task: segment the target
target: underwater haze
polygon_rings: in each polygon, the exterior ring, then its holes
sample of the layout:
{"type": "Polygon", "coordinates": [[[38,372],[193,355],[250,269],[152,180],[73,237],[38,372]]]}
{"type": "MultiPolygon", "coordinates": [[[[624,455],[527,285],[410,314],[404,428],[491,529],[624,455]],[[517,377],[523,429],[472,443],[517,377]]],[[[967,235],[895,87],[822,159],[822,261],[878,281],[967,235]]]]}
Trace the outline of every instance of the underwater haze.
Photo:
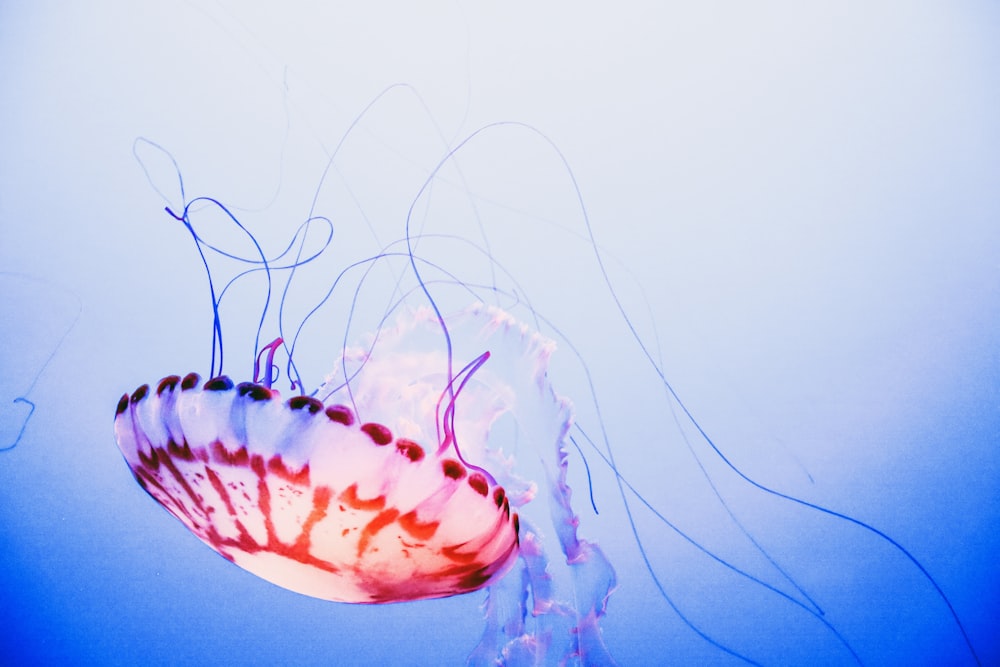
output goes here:
{"type": "MultiPolygon", "coordinates": [[[[483,635],[485,590],[445,599],[382,605],[340,604],[290,592],[240,569],[207,547],[136,485],[111,428],[120,396],[168,375],[212,371],[213,311],[204,266],[176,208],[204,196],[226,205],[273,258],[308,217],[328,219],[334,235],[322,259],[283,296],[276,282],[269,318],[281,303],[292,331],[350,262],[394,252],[408,260],[405,238],[416,236],[428,291],[456,310],[465,295],[499,306],[555,342],[547,379],[577,410],[567,472],[581,537],[600,546],[618,575],[600,624],[609,653],[619,665],[1000,665],[1000,158],[1000,8],[993,2],[531,3],[99,2],[0,3],[0,645],[0,665],[463,665],[483,635]]],[[[310,389],[322,383],[343,349],[396,320],[381,318],[410,271],[406,260],[360,282],[336,284],[326,309],[307,321],[295,361],[310,389]]],[[[250,381],[265,283],[251,275],[232,287],[221,310],[228,375],[250,381]]],[[[236,229],[206,226],[207,241],[241,254],[254,250],[236,229]]]]}

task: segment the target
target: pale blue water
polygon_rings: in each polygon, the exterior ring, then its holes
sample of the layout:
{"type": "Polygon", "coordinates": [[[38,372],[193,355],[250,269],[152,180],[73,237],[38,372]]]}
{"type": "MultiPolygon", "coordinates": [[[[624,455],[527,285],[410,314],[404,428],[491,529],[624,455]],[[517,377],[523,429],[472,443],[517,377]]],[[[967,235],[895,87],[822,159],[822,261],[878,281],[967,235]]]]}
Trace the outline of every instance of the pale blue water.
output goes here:
{"type": "MultiPolygon", "coordinates": [[[[290,593],[240,571],[202,545],[133,483],[110,432],[119,395],[170,373],[207,372],[211,322],[203,274],[190,240],[162,206],[130,152],[139,135],[165,146],[179,162],[190,196],[213,195],[262,228],[262,241],[278,249],[309,211],[329,155],[348,133],[314,209],[335,222],[334,260],[342,263],[400,237],[408,206],[444,149],[491,121],[526,121],[558,146],[571,166],[615,285],[640,334],[699,423],[732,462],[761,484],[863,521],[905,546],[946,597],[899,550],[862,529],[757,491],[728,471],[688,424],[684,428],[706,471],[689,455],[662,387],[611,302],[582,233],[581,209],[557,154],[531,130],[502,127],[473,141],[415,211],[428,229],[483,243],[481,228],[539,310],[556,319],[587,359],[620,471],[657,509],[715,556],[747,570],[811,609],[812,599],[830,623],[732,573],[682,540],[627,495],[656,576],[681,613],[715,641],[761,664],[855,664],[844,641],[864,664],[975,664],[956,617],[983,664],[1000,664],[998,591],[1000,382],[1000,223],[1000,54],[997,9],[985,2],[916,9],[908,3],[837,3],[806,10],[791,2],[747,9],[647,5],[633,8],[436,3],[414,8],[328,10],[104,2],[80,10],[45,2],[0,11],[0,446],[15,439],[31,400],[37,407],[15,448],[0,453],[0,664],[462,664],[481,633],[480,595],[385,607],[342,606],[290,593]],[[724,510],[727,506],[802,591],[762,558],[724,510]],[[349,124],[382,90],[400,81],[413,87],[391,90],[351,133],[349,124]]],[[[603,624],[607,645],[621,664],[739,664],[679,620],[644,568],[612,474],[586,446],[599,517],[589,507],[580,458],[569,459],[582,533],[604,546],[620,577],[603,624]]],[[[551,382],[580,406],[580,422],[593,436],[598,423],[566,344],[554,356],[551,382]]],[[[313,330],[306,360],[318,381],[342,340],[342,321],[333,317],[313,330]]],[[[489,279],[477,254],[458,250],[434,255],[442,264],[489,279]]],[[[233,312],[233,374],[254,317],[233,312]]],[[[362,317],[385,306],[374,288],[363,295],[362,317]]],[[[250,289],[232,294],[234,312],[260,295],[250,289]]]]}

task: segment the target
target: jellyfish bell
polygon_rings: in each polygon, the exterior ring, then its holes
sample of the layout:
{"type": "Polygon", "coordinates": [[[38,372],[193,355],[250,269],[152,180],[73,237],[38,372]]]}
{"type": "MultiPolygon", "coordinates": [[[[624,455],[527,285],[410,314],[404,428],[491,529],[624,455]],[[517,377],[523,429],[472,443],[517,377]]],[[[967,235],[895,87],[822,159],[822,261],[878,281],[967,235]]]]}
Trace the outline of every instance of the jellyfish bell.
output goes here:
{"type": "MultiPolygon", "coordinates": [[[[269,581],[299,593],[334,601],[360,603],[395,602],[448,596],[479,589],[507,572],[518,554],[518,516],[511,510],[503,488],[460,462],[446,449],[423,446],[377,422],[360,423],[350,407],[298,395],[284,401],[276,390],[248,381],[237,385],[223,375],[203,383],[196,374],[163,378],[153,391],[145,385],[120,401],[115,422],[116,441],[139,484],[206,544],[237,565],[269,581]]],[[[392,390],[394,378],[375,378],[372,389],[381,394],[392,390]]]]}

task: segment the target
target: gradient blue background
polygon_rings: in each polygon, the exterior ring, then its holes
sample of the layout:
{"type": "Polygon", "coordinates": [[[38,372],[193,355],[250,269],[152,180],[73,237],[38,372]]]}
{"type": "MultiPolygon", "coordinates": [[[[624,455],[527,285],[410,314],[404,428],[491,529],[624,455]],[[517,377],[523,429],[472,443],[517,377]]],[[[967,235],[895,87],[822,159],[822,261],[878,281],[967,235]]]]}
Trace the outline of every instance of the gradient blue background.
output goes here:
{"type": "MultiPolygon", "coordinates": [[[[135,486],[114,445],[110,426],[117,397],[141,383],[207,365],[205,287],[189,240],[167,217],[130,153],[136,136],[154,139],[177,156],[192,191],[274,216],[303,216],[330,151],[356,114],[390,83],[412,84],[445,137],[454,140],[490,121],[520,119],[541,129],[561,148],[577,175],[599,243],[646,288],[651,319],[635,288],[623,290],[647,337],[655,320],[668,376],[713,438],[756,479],[875,524],[909,548],[944,588],[986,664],[1000,664],[1000,590],[996,555],[1000,537],[1000,347],[1000,9],[992,2],[646,3],[613,8],[595,3],[338,3],[137,3],[1,3],[0,15],[0,435],[9,443],[25,411],[11,400],[27,391],[38,407],[18,447],[0,455],[0,663],[13,664],[460,664],[480,634],[479,596],[392,607],[351,607],[306,599],[246,575],[198,543],[135,486]],[[80,308],[80,318],[33,388],[33,379],[80,308]]],[[[969,663],[946,610],[901,558],[866,536],[800,511],[786,516],[734,484],[730,501],[822,599],[867,664],[969,663]],[[804,530],[829,544],[823,556],[797,543],[804,530]]],[[[592,363],[624,474],[637,480],[669,515],[729,558],[746,552],[711,540],[718,516],[687,494],[687,473],[643,435],[669,426],[667,412],[606,300],[563,296],[566,282],[596,280],[585,255],[525,269],[524,281],[564,316],[592,363]]],[[[606,546],[621,575],[604,628],[608,644],[623,664],[726,664],[730,661],[679,623],[643,572],[606,470],[594,479],[602,516],[584,512],[583,531],[606,546]]],[[[721,582],[646,516],[643,534],[673,595],[705,627],[770,664],[844,659],[806,638],[795,652],[797,626],[737,584],[721,582]]],[[[538,154],[538,142],[513,132],[469,155],[477,194],[543,215],[580,222],[563,172],[538,154]],[[509,185],[511,170],[535,187],[529,192],[509,185]]],[[[413,96],[400,95],[377,107],[367,138],[400,158],[431,166],[441,150],[413,96]]],[[[414,186],[362,149],[339,161],[367,215],[398,227],[414,186]]],[[[616,279],[634,285],[616,263],[616,279]]]]}

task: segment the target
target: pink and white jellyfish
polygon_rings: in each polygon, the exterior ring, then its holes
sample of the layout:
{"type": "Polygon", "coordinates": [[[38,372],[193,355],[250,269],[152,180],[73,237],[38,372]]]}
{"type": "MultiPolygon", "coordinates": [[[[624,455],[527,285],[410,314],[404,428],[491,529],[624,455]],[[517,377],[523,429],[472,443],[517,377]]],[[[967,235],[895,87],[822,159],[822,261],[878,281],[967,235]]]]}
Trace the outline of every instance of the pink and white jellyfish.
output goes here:
{"type": "Polygon", "coordinates": [[[571,502],[589,490],[590,467],[600,467],[623,508],[621,530],[636,545],[646,584],[689,631],[728,659],[759,664],[759,646],[731,639],[676,601],[654,544],[665,534],[695,553],[719,577],[781,609],[775,623],[801,624],[809,629],[788,634],[801,646],[790,655],[810,655],[818,645],[833,662],[865,663],[865,653],[742,519],[716,485],[716,475],[729,475],[743,490],[785,510],[810,513],[876,542],[915,573],[973,662],[976,655],[948,599],[925,567],[894,539],[864,522],[768,487],[745,475],[711,439],[668,382],[657,353],[621,303],[587,221],[571,241],[591,249],[592,272],[614,307],[595,316],[619,318],[641,367],[625,369],[648,377],[670,407],[654,418],[675,422],[705,481],[705,487],[731,537],[746,545],[740,559],[720,554],[687,532],[633,480],[620,473],[588,366],[569,335],[510,270],[484,230],[464,236],[430,230],[424,205],[437,178],[469,142],[491,131],[537,132],[515,123],[485,128],[447,151],[412,197],[399,237],[369,254],[338,258],[332,271],[322,261],[339,250],[332,221],[311,211],[282,252],[270,255],[236,215],[213,198],[187,198],[179,170],[167,152],[147,140],[136,141],[136,154],[149,175],[152,163],[176,176],[176,187],[150,180],[168,202],[167,212],[190,232],[210,279],[213,353],[207,374],[169,375],[120,398],[114,425],[119,446],[138,483],[203,542],[243,569],[289,590],[342,603],[384,603],[428,599],[487,589],[483,636],[470,650],[469,664],[614,664],[601,628],[615,602],[616,574],[603,550],[587,535],[595,516],[571,502]],[[225,303],[236,286],[255,279],[264,287],[252,339],[236,360],[246,370],[236,377],[230,331],[223,333],[225,303]],[[208,242],[200,227],[218,221],[240,232],[247,253],[208,242]],[[323,286],[313,304],[290,316],[289,294],[318,283],[302,273],[318,267],[323,286]],[[335,353],[321,372],[301,340],[318,336],[335,353]],[[473,275],[455,269],[439,246],[480,259],[473,275]],[[580,371],[567,384],[560,383],[560,354],[580,371]],[[237,267],[226,281],[212,268],[218,260],[237,267]],[[325,308],[340,325],[318,333],[325,308]],[[360,336],[356,319],[371,325],[360,336]]]}
{"type": "Polygon", "coordinates": [[[452,339],[487,350],[456,376],[449,378],[447,357],[436,344],[441,322],[428,310],[419,311],[382,330],[368,349],[345,355],[340,365],[350,375],[335,374],[311,396],[297,394],[284,401],[269,379],[235,384],[224,375],[203,382],[198,375],[168,376],[152,387],[145,385],[120,400],[115,421],[116,439],[138,483],[206,544],[247,571],[296,592],[342,603],[387,603],[449,596],[495,586],[512,569],[522,572],[519,593],[491,596],[488,629],[479,651],[485,659],[529,650],[537,660],[547,650],[577,656],[586,664],[606,663],[598,622],[615,577],[599,548],[577,537],[576,522],[565,483],[565,440],[571,412],[544,379],[550,344],[496,309],[479,305],[446,320],[452,339]],[[532,503],[543,504],[537,484],[522,477],[490,436],[491,427],[507,413],[515,414],[545,467],[554,530],[569,565],[600,581],[597,590],[575,590],[573,596],[583,608],[571,609],[554,599],[538,534],[531,525],[519,525],[518,510],[532,503]],[[525,632],[500,620],[524,616],[523,597],[530,592],[533,615],[544,618],[551,644],[525,646],[525,632]]]}

